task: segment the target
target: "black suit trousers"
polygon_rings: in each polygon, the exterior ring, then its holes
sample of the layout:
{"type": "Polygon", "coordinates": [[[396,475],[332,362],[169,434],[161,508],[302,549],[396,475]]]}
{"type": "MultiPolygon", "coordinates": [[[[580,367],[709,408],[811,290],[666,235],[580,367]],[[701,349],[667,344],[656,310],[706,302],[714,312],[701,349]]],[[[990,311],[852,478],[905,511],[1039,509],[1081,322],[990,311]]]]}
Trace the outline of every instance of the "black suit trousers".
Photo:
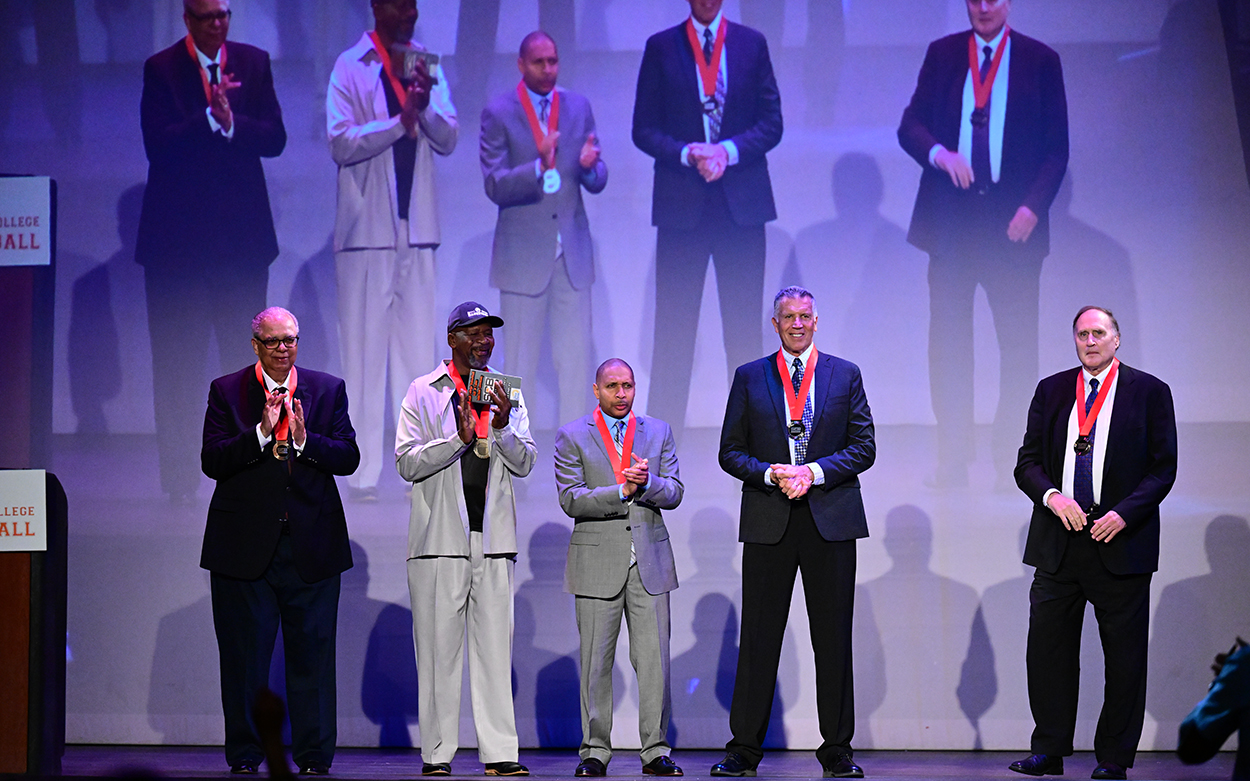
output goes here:
{"type": "Polygon", "coordinates": [[[770,718],[781,651],[796,573],[801,571],[815,662],[818,718],[822,741],[816,757],[826,767],[840,754],[850,754],[854,727],[854,705],[852,663],[852,626],[855,584],[856,550],[855,540],[829,542],[820,535],[806,501],[794,503],[784,536],[777,544],[744,543],[742,568],[743,592],[739,655],[730,715],[731,740],[726,747],[756,765],[763,756],[762,746],[770,718]]]}
{"type": "Polygon", "coordinates": [[[1030,592],[1030,621],[1026,656],[1030,704],[1035,724],[1030,747],[1034,753],[1063,756],[1072,755],[1079,694],[1080,639],[1086,603],[1094,605],[1105,661],[1105,698],[1093,741],[1097,760],[1132,767],[1143,726],[1145,709],[1150,587],[1152,574],[1114,575],[1103,565],[1097,546],[1104,544],[1094,541],[1087,531],[1070,534],[1064,557],[1056,573],[1036,572],[1030,592]]]}
{"type": "Polygon", "coordinates": [[[676,433],[684,428],[690,385],[693,352],[709,258],[715,263],[724,342],[731,381],[735,368],[756,359],[763,352],[760,322],[765,262],[765,225],[742,226],[734,222],[721,182],[708,185],[698,226],[689,230],[666,227],[657,227],[656,264],[656,301],[653,355],[648,415],[668,421],[676,433]]]}
{"type": "Polygon", "coordinates": [[[302,768],[313,762],[332,763],[336,742],[336,627],[341,578],[338,574],[311,584],[304,582],[296,571],[290,535],[282,535],[272,561],[261,578],[250,581],[212,574],[210,579],[214,624],[219,648],[225,732],[225,751],[227,763],[259,762],[265,757],[251,712],[258,692],[268,684],[270,666],[279,624],[283,633],[287,702],[291,731],[293,760],[302,768]]]}

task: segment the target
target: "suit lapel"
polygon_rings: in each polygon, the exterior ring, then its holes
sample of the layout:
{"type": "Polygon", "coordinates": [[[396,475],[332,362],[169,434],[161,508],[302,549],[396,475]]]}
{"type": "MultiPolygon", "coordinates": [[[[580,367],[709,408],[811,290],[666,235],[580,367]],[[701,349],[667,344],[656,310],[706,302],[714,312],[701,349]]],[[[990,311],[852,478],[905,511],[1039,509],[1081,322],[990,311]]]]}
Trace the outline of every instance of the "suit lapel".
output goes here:
{"type": "Polygon", "coordinates": [[[818,359],[815,367],[816,375],[814,381],[817,387],[817,392],[813,397],[813,418],[812,427],[813,431],[820,425],[822,413],[825,407],[825,401],[830,392],[832,384],[832,359],[823,353],[818,353],[818,359]]]}
{"type": "Polygon", "coordinates": [[[1049,467],[1053,482],[1057,485],[1062,485],[1064,463],[1068,450],[1072,445],[1068,437],[1068,424],[1076,401],[1075,388],[1075,381],[1080,372],[1079,368],[1066,373],[1060,383],[1058,394],[1053,401],[1055,405],[1052,434],[1054,445],[1047,456],[1050,460],[1049,467]]]}
{"type": "Polygon", "coordinates": [[[1117,371],[1118,376],[1116,381],[1115,400],[1107,427],[1107,438],[1103,464],[1104,486],[1106,474],[1111,473],[1110,466],[1113,462],[1116,443],[1126,439],[1122,432],[1129,424],[1129,419],[1138,408],[1135,397],[1136,392],[1135,373],[1131,368],[1121,363],[1117,371]]]}
{"type": "Polygon", "coordinates": [[[780,375],[776,361],[776,353],[772,353],[767,360],[767,366],[765,372],[765,381],[771,395],[775,412],[778,422],[778,430],[784,430],[787,418],[786,405],[786,393],[783,383],[787,382],[789,378],[784,378],[780,375]]]}

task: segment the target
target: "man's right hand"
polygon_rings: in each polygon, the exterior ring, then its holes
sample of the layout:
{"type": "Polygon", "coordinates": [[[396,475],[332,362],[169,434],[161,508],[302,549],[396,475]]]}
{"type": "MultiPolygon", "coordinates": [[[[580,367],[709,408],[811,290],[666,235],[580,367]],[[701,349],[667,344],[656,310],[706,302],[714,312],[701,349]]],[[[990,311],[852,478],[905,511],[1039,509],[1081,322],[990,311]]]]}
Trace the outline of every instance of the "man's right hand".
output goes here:
{"type": "Polygon", "coordinates": [[[1047,501],[1047,505],[1062,521],[1067,529],[1074,531],[1079,531],[1083,529],[1087,521],[1086,516],[1077,502],[1059,492],[1054,492],[1047,501]]]}
{"type": "Polygon", "coordinates": [[[271,437],[274,429],[279,421],[284,408],[285,393],[274,392],[267,397],[260,422],[260,432],[266,438],[271,437]]]}
{"type": "Polygon", "coordinates": [[[428,106],[430,102],[430,91],[434,81],[429,74],[424,60],[418,60],[414,72],[414,79],[408,88],[404,106],[400,115],[401,120],[410,138],[416,138],[418,134],[418,122],[419,116],[428,106]]]}
{"type": "Polygon", "coordinates": [[[936,153],[934,160],[934,165],[948,174],[953,184],[961,189],[968,189],[974,181],[974,176],[969,162],[958,152],[943,148],[936,153]]]}
{"type": "Polygon", "coordinates": [[[459,405],[459,425],[458,434],[463,443],[468,444],[472,443],[476,437],[475,431],[476,417],[476,413],[472,406],[468,393],[466,392],[461,394],[459,405]]]}

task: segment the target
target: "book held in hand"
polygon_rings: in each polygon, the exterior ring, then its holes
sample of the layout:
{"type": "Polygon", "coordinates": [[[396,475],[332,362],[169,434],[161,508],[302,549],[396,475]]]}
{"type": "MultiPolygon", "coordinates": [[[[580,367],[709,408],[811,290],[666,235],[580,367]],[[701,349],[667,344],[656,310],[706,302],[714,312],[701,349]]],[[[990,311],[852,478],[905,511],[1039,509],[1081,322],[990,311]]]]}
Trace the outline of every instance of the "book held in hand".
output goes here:
{"type": "Polygon", "coordinates": [[[502,384],[505,392],[514,406],[522,406],[521,397],[521,378],[496,372],[471,369],[467,389],[472,403],[493,403],[493,389],[496,383],[502,384]]]}

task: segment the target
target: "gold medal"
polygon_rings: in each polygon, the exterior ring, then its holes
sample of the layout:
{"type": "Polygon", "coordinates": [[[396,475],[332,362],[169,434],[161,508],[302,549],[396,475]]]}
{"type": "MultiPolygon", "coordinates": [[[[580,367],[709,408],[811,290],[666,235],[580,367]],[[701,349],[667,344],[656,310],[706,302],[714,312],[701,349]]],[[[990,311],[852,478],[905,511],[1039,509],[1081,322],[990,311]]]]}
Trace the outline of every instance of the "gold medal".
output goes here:
{"type": "Polygon", "coordinates": [[[273,454],[274,458],[280,461],[284,461],[288,460],[290,451],[290,442],[283,440],[277,440],[274,445],[273,454]]]}
{"type": "Polygon", "coordinates": [[[479,458],[484,459],[488,459],[490,456],[490,443],[488,439],[480,438],[474,442],[474,455],[479,458]]]}

